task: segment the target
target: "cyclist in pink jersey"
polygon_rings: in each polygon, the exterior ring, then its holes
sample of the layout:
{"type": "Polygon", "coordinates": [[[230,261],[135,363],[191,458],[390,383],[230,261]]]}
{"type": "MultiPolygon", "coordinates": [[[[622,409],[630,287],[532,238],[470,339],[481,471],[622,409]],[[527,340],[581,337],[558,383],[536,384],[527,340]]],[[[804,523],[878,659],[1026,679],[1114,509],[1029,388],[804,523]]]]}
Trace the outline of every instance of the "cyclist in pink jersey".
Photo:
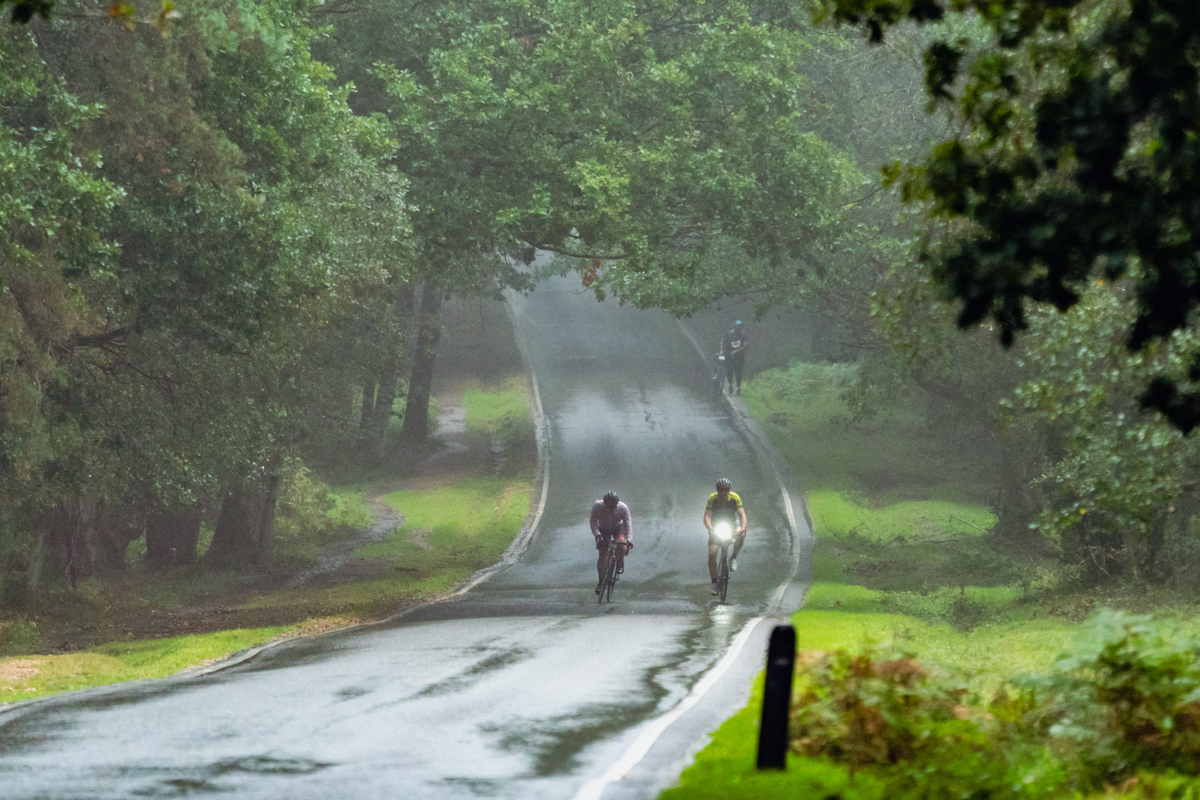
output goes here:
{"type": "Polygon", "coordinates": [[[615,537],[620,544],[617,550],[618,565],[617,570],[618,574],[623,572],[624,557],[632,547],[632,521],[629,508],[619,497],[615,491],[610,491],[593,504],[590,515],[590,528],[596,543],[598,552],[597,569],[599,581],[595,590],[596,595],[600,593],[606,564],[608,539],[615,537]]]}

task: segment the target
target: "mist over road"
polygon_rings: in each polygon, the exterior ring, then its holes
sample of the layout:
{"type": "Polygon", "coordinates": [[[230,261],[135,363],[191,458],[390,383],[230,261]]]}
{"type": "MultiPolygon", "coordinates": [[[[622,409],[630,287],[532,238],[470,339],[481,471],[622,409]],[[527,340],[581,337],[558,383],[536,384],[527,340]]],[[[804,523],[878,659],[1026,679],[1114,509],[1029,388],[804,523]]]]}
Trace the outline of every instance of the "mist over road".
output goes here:
{"type": "MultiPolygon", "coordinates": [[[[0,798],[118,798],[208,793],[250,798],[354,798],[573,797],[588,784],[608,797],[650,796],[673,775],[710,726],[745,700],[746,677],[758,669],[767,625],[760,625],[726,680],[669,729],[625,781],[595,783],[657,717],[680,703],[752,618],[763,615],[793,572],[793,545],[776,478],[764,456],[739,429],[726,405],[707,391],[694,347],[668,315],[599,303],[573,279],[554,279],[511,301],[518,330],[535,371],[549,428],[549,492],[536,536],[521,559],[455,600],[428,606],[388,623],[283,644],[237,666],[205,676],[130,684],[53,698],[0,715],[0,798]],[[709,596],[702,514],[705,499],[719,476],[729,476],[747,505],[751,530],[724,607],[709,596]],[[610,606],[595,603],[595,553],[586,520],[592,501],[614,488],[633,510],[635,546],[610,606]]],[[[799,586],[793,583],[781,606],[798,603],[799,586]]]]}

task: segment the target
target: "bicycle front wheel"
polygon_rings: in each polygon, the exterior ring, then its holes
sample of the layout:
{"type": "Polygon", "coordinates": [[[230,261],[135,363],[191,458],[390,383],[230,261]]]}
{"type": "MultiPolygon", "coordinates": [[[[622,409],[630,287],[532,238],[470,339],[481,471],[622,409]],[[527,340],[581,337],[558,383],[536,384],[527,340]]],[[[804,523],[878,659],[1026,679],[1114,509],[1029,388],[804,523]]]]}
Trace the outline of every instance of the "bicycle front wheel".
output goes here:
{"type": "Polygon", "coordinates": [[[616,579],[617,560],[614,552],[610,551],[605,573],[605,578],[600,597],[601,602],[606,601],[611,602],[611,597],[616,579]]]}
{"type": "Polygon", "coordinates": [[[729,579],[729,565],[727,551],[724,547],[722,550],[720,562],[718,569],[718,580],[719,598],[721,603],[725,603],[727,594],[729,579]]]}

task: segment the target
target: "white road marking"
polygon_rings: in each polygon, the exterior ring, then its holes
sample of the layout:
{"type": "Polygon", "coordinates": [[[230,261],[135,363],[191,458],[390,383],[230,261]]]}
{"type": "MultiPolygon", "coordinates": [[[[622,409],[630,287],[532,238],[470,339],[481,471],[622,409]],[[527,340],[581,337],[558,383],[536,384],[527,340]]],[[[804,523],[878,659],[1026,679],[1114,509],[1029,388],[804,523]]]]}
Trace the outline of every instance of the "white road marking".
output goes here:
{"type": "Polygon", "coordinates": [[[575,796],[574,800],[599,800],[607,786],[625,777],[631,769],[639,763],[666,729],[698,702],[717,682],[735,661],[755,628],[766,617],[755,617],[741,630],[722,659],[698,682],[690,694],[674,708],[648,726],[603,775],[584,784],[575,796]]]}

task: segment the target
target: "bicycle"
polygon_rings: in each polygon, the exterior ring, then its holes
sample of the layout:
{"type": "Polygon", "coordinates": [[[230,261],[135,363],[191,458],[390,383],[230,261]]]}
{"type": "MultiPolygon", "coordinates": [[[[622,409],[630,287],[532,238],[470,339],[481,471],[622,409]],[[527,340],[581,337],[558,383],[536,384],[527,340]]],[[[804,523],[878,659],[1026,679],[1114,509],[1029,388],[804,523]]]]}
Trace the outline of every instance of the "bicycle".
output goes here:
{"type": "Polygon", "coordinates": [[[726,372],[726,361],[724,355],[717,355],[716,362],[713,371],[712,378],[714,389],[714,393],[719,396],[723,394],[725,383],[727,379],[726,372]]]}
{"type": "Polygon", "coordinates": [[[622,544],[616,536],[609,536],[607,540],[607,555],[604,578],[601,582],[601,590],[598,597],[598,602],[602,603],[607,599],[610,603],[613,589],[617,580],[618,558],[618,547],[622,544]]]}
{"type": "Polygon", "coordinates": [[[727,595],[730,573],[729,555],[728,550],[734,541],[733,526],[727,522],[720,522],[713,526],[713,536],[717,541],[720,548],[716,574],[719,602],[724,604],[727,595]]]}

